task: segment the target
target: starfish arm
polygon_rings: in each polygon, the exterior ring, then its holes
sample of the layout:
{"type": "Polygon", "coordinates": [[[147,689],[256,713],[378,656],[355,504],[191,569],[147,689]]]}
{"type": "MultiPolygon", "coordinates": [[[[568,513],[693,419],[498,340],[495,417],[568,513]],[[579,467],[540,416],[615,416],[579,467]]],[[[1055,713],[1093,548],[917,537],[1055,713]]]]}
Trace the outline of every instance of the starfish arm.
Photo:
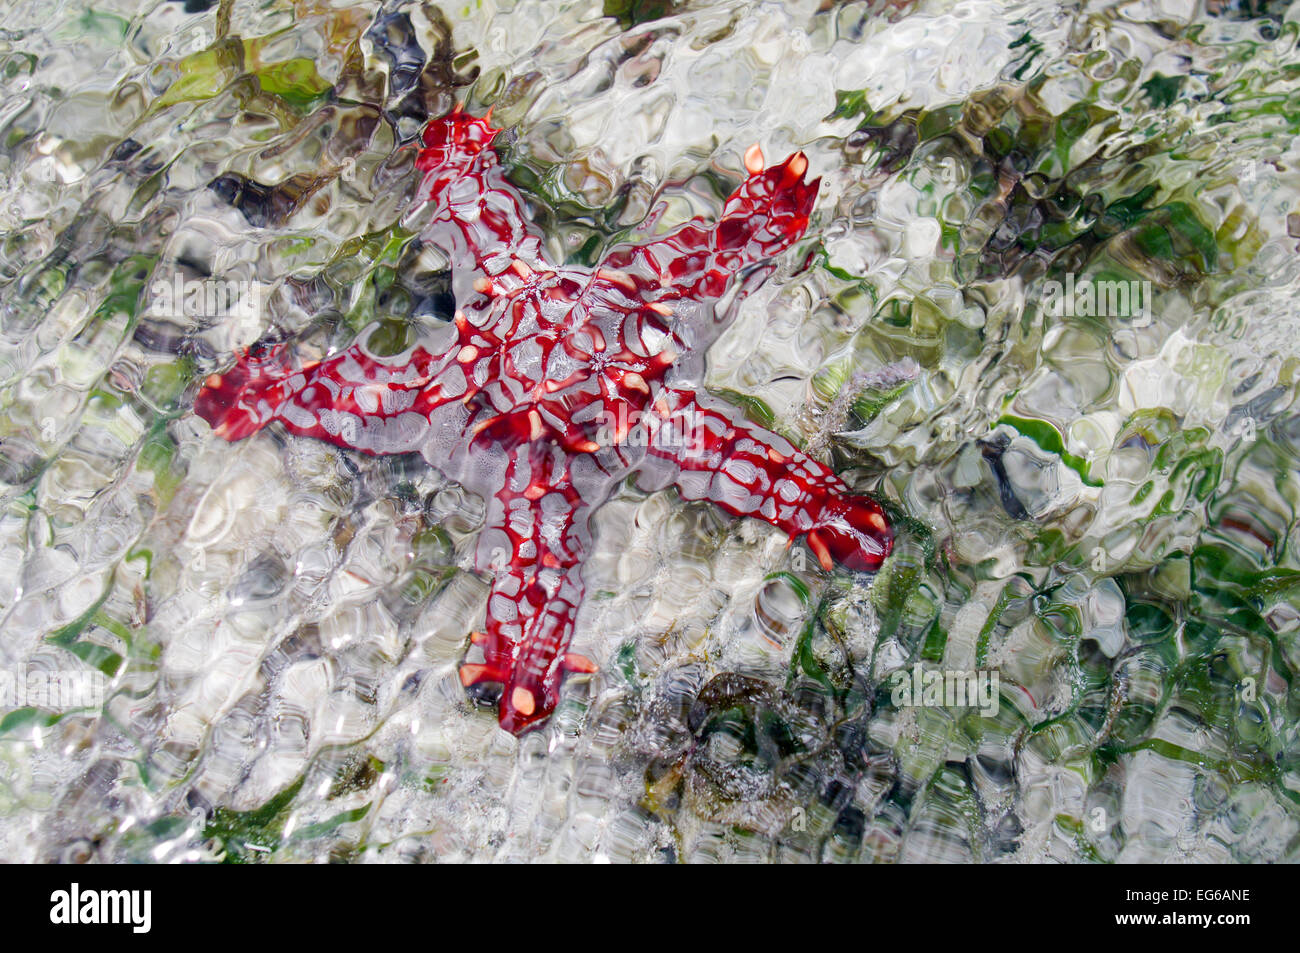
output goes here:
{"type": "Polygon", "coordinates": [[[225,440],[237,441],[278,420],[290,431],[375,455],[408,452],[419,449],[428,436],[432,411],[462,395],[466,388],[464,376],[453,359],[435,357],[421,346],[392,358],[376,357],[358,343],[323,361],[299,365],[283,344],[261,353],[247,352],[238,356],[235,365],[226,372],[209,376],[195,400],[195,411],[225,440]]]}
{"type": "Polygon", "coordinates": [[[712,224],[701,218],[690,220],[663,237],[644,244],[614,250],[601,262],[601,271],[635,285],[637,296],[646,301],[667,302],[682,298],[705,302],[722,297],[734,275],[776,256],[800,239],[806,230],[821,180],[803,181],[809,162],[801,151],[769,169],[754,171],[725,202],[721,215],[712,224]]]}
{"type": "Polygon", "coordinates": [[[656,397],[648,453],[677,467],[676,485],[683,499],[710,501],[733,515],[758,517],[794,537],[804,536],[823,568],[832,569],[832,559],[853,569],[875,571],[892,549],[893,533],[880,506],[868,497],[855,495],[832,470],[800,451],[784,438],[744,422],[735,407],[703,407],[689,391],[664,387],[656,397]]]}
{"type": "Polygon", "coordinates": [[[536,444],[525,444],[511,450],[504,486],[491,499],[488,522],[477,549],[478,568],[494,573],[486,614],[486,632],[473,640],[483,649],[484,662],[461,664],[460,679],[467,688],[484,683],[500,683],[499,724],[516,736],[544,722],[557,705],[561,680],[566,672],[591,672],[596,668],[588,659],[567,653],[584,588],[580,570],[587,551],[589,510],[570,480],[567,455],[536,444]]]}
{"type": "Polygon", "coordinates": [[[429,123],[423,134],[423,146],[415,163],[422,176],[411,214],[424,214],[431,205],[431,212],[421,234],[449,253],[453,270],[463,287],[456,296],[466,314],[489,310],[495,295],[494,280],[505,275],[516,284],[520,275],[549,268],[540,251],[541,241],[530,225],[522,197],[506,177],[491,144],[500,131],[490,125],[488,118],[475,118],[458,110],[429,123]]]}

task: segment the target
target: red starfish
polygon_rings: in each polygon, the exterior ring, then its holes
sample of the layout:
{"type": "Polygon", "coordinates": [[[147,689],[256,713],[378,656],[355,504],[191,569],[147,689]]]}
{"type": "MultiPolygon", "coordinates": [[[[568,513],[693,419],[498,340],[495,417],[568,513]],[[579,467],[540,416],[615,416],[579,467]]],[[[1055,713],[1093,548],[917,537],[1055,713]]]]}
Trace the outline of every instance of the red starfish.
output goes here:
{"type": "Polygon", "coordinates": [[[373,454],[421,451],[433,464],[490,500],[487,524],[476,549],[477,567],[494,572],[485,632],[473,635],[485,661],[460,666],[462,684],[501,683],[500,726],[517,735],[540,724],[554,710],[564,672],[596,670],[591,660],[566,652],[583,592],[581,568],[589,546],[589,512],[632,470],[660,485],[674,482],[682,499],[712,501],[731,514],[760,518],[807,542],[826,570],[835,559],[853,569],[876,570],[891,548],[893,535],[878,503],[850,493],[844,481],[781,437],[747,424],[733,407],[703,403],[687,385],[717,331],[714,304],[746,269],[760,281],[771,266],[756,270],[804,234],[820,181],[802,181],[809,162],[801,152],[766,170],[756,146],[744,156],[749,176],[726,202],[716,223],[694,219],[661,238],[609,253],[595,270],[549,264],[490,145],[498,129],[458,111],[427,126],[417,167],[424,173],[414,209],[433,204],[425,234],[450,252],[458,312],[436,341],[393,357],[375,357],[359,342],[324,361],[298,366],[280,345],[259,356],[244,354],[226,374],[210,376],[194,406],[225,440],[239,440],[278,419],[289,431],[373,454]]]}

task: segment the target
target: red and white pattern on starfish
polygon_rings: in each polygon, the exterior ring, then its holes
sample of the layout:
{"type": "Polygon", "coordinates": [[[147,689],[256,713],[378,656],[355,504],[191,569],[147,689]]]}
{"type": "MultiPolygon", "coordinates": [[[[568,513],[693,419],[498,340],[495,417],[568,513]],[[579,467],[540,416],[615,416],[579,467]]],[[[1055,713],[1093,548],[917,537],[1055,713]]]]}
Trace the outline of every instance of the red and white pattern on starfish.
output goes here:
{"type": "Polygon", "coordinates": [[[508,182],[490,145],[498,130],[460,111],[428,124],[417,166],[423,175],[413,213],[431,213],[422,235],[449,252],[458,309],[453,322],[422,345],[392,357],[377,357],[359,343],[323,361],[299,366],[285,346],[239,357],[232,370],[208,378],[194,408],[223,438],[236,441],[277,420],[291,432],[372,454],[421,451],[428,461],[489,499],[487,522],[476,551],[477,568],[494,573],[485,632],[472,636],[485,660],[461,664],[462,684],[500,683],[499,724],[516,735],[542,723],[555,708],[564,672],[595,670],[590,660],[567,652],[583,595],[582,566],[590,545],[589,514],[633,470],[674,483],[683,499],[711,501],[733,515],[758,517],[807,542],[826,570],[836,560],[856,570],[875,570],[891,550],[893,534],[878,503],[852,493],[838,476],[779,436],[746,423],[735,408],[700,400],[680,375],[685,359],[702,349],[715,304],[737,277],[769,262],[804,234],[820,181],[804,182],[808,161],[801,152],[766,170],[756,146],[744,156],[749,176],[727,200],[716,222],[695,219],[648,243],[614,250],[594,269],[556,267],[546,262],[518,192],[508,182]],[[647,422],[645,440],[630,440],[624,423],[627,419],[647,422]],[[689,437],[668,422],[690,421],[689,437]]]}

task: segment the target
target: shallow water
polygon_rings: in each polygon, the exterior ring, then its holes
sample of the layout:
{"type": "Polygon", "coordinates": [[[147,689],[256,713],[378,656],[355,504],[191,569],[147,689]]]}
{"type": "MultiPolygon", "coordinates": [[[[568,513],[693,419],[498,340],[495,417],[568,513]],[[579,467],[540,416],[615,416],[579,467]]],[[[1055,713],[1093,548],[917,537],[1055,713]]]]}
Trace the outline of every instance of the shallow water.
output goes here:
{"type": "Polygon", "coordinates": [[[1292,859],[1300,832],[1297,561],[1300,178],[1300,13],[1283,3],[1248,2],[500,3],[73,3],[7,2],[0,43],[0,661],[14,685],[33,673],[101,673],[80,705],[11,703],[0,724],[0,859],[49,860],[1234,861],[1292,859]],[[453,308],[441,255],[413,241],[414,136],[459,101],[506,127],[501,153],[557,260],[588,264],[656,213],[659,227],[718,210],[756,140],[771,160],[803,148],[823,185],[810,232],[710,349],[706,384],[892,506],[900,542],[879,576],[825,571],[775,529],[628,484],[601,510],[575,646],[602,665],[599,675],[571,679],[548,727],[515,740],[466,698],[455,673],[488,592],[469,562],[485,506],[416,457],[366,458],[273,430],[227,445],[190,411],[199,382],[268,334],[329,350],[377,319],[394,348],[453,308]],[[992,691],[968,704],[902,693],[915,668],[984,675],[992,691]],[[163,289],[199,279],[234,284],[243,307],[178,308],[163,289]],[[871,376],[891,365],[916,372],[887,387],[871,376]]]}

